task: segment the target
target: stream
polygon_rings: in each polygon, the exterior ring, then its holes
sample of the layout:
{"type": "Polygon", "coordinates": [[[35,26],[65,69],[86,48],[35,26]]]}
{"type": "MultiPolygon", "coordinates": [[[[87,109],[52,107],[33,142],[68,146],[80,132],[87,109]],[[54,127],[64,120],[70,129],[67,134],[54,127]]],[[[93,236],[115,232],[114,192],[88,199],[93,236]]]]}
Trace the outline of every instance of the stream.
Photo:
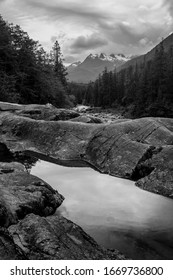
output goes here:
{"type": "Polygon", "coordinates": [[[117,249],[129,258],[136,259],[173,259],[173,200],[154,194],[142,190],[135,186],[134,182],[100,173],[88,167],[66,167],[40,160],[31,168],[31,174],[35,175],[42,179],[63,195],[65,199],[63,203],[57,210],[65,217],[82,227],[84,231],[94,238],[98,243],[106,248],[117,249]]]}

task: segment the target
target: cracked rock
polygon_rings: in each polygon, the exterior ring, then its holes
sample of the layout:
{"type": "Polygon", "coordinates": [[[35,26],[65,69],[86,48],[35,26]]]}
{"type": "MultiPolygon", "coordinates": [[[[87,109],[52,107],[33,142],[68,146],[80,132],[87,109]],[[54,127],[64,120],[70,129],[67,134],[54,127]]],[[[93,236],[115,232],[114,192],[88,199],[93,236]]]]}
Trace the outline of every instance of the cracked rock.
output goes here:
{"type": "Polygon", "coordinates": [[[100,259],[123,259],[124,257],[117,251],[114,252],[114,254],[102,248],[88,235],[82,230],[82,228],[65,218],[57,214],[47,217],[43,217],[37,216],[33,214],[29,214],[22,220],[16,225],[10,226],[9,230],[13,238],[16,245],[21,248],[29,259],[35,260],[39,259],[60,260],[71,259],[69,260],[100,259]]]}

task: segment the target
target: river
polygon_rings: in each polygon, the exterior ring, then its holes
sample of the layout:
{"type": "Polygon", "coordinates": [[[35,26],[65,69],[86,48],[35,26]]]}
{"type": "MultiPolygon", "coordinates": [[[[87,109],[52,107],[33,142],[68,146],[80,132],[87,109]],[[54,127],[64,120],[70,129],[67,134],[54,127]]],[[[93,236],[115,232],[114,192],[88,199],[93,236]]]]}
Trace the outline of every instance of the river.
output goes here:
{"type": "Polygon", "coordinates": [[[107,248],[114,248],[118,249],[128,257],[134,259],[173,259],[173,200],[154,194],[142,190],[135,186],[134,182],[100,173],[90,168],[66,167],[40,160],[31,168],[31,174],[38,176],[49,184],[55,189],[59,191],[65,198],[64,202],[57,211],[61,212],[63,216],[71,220],[80,226],[101,245],[107,248]]]}

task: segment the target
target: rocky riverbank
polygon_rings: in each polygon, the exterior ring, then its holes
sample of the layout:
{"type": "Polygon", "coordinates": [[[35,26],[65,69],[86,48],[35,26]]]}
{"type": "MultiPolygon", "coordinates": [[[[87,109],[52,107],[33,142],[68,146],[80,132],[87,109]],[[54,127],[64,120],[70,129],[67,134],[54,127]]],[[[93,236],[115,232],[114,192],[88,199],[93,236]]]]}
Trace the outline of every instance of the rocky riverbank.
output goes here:
{"type": "Polygon", "coordinates": [[[90,118],[94,118],[99,119],[101,123],[111,123],[118,120],[123,119],[125,119],[124,114],[124,110],[120,108],[118,109],[109,108],[111,109],[104,109],[100,107],[92,107],[79,105],[75,108],[74,108],[76,112],[80,113],[82,116],[90,118]]]}
{"type": "MultiPolygon", "coordinates": [[[[19,128],[17,123],[8,128],[3,125],[3,120],[5,116],[20,119],[22,114],[22,119],[33,121],[32,119],[36,119],[40,123],[44,124],[44,120],[51,124],[60,119],[65,120],[71,118],[79,117],[79,114],[69,110],[57,109],[49,105],[44,106],[40,105],[30,105],[26,106],[9,104],[0,102],[0,183],[0,259],[10,259],[14,260],[31,259],[47,259],[51,260],[64,259],[124,259],[125,257],[116,250],[112,251],[102,248],[88,235],[77,225],[56,213],[57,208],[63,203],[64,197],[42,180],[28,173],[25,167],[30,158],[26,156],[19,147],[21,145],[17,139],[20,134],[24,135],[28,129],[27,125],[23,124],[25,126],[19,128]],[[5,144],[6,140],[10,143],[10,147],[5,144]]],[[[51,139],[51,134],[46,133],[51,139]]]]}
{"type": "Polygon", "coordinates": [[[102,123],[89,116],[89,121],[78,113],[73,111],[55,108],[51,105],[15,105],[0,102],[0,191],[1,195],[0,202],[0,224],[1,228],[0,235],[0,259],[15,259],[109,259],[113,258],[118,259],[124,258],[117,251],[113,253],[102,248],[78,226],[72,222],[56,214],[56,210],[61,204],[64,198],[43,181],[27,173],[20,159],[20,153],[25,153],[62,164],[88,165],[103,173],[107,173],[111,175],[134,180],[140,188],[171,198],[173,197],[173,120],[164,118],[143,118],[135,120],[118,119],[110,123],[102,123]],[[3,254],[6,249],[7,254],[3,254]]]}

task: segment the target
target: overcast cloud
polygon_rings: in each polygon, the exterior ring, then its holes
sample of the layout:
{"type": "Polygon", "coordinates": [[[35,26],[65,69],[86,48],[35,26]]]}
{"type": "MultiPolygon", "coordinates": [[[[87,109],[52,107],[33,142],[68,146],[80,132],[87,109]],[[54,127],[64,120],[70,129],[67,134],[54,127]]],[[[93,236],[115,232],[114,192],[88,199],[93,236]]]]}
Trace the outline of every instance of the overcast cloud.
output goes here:
{"type": "Polygon", "coordinates": [[[165,0],[164,3],[164,5],[167,5],[169,9],[170,15],[173,16],[173,1],[171,0],[165,0]]]}
{"type": "Polygon", "coordinates": [[[97,34],[94,33],[89,36],[81,36],[77,37],[74,41],[71,46],[71,48],[74,53],[78,53],[84,50],[91,50],[96,49],[100,47],[108,44],[108,42],[107,40],[103,38],[98,34],[97,34]]]}
{"type": "Polygon", "coordinates": [[[161,40],[162,37],[166,37],[169,33],[173,31],[173,0],[135,0],[131,1],[123,0],[92,0],[88,1],[78,0],[0,0],[0,10],[4,19],[19,25],[35,40],[39,40],[45,49],[49,50],[56,39],[59,41],[62,51],[67,62],[84,59],[90,53],[95,53],[104,52],[108,54],[111,53],[140,54],[148,51],[161,40]]]}

